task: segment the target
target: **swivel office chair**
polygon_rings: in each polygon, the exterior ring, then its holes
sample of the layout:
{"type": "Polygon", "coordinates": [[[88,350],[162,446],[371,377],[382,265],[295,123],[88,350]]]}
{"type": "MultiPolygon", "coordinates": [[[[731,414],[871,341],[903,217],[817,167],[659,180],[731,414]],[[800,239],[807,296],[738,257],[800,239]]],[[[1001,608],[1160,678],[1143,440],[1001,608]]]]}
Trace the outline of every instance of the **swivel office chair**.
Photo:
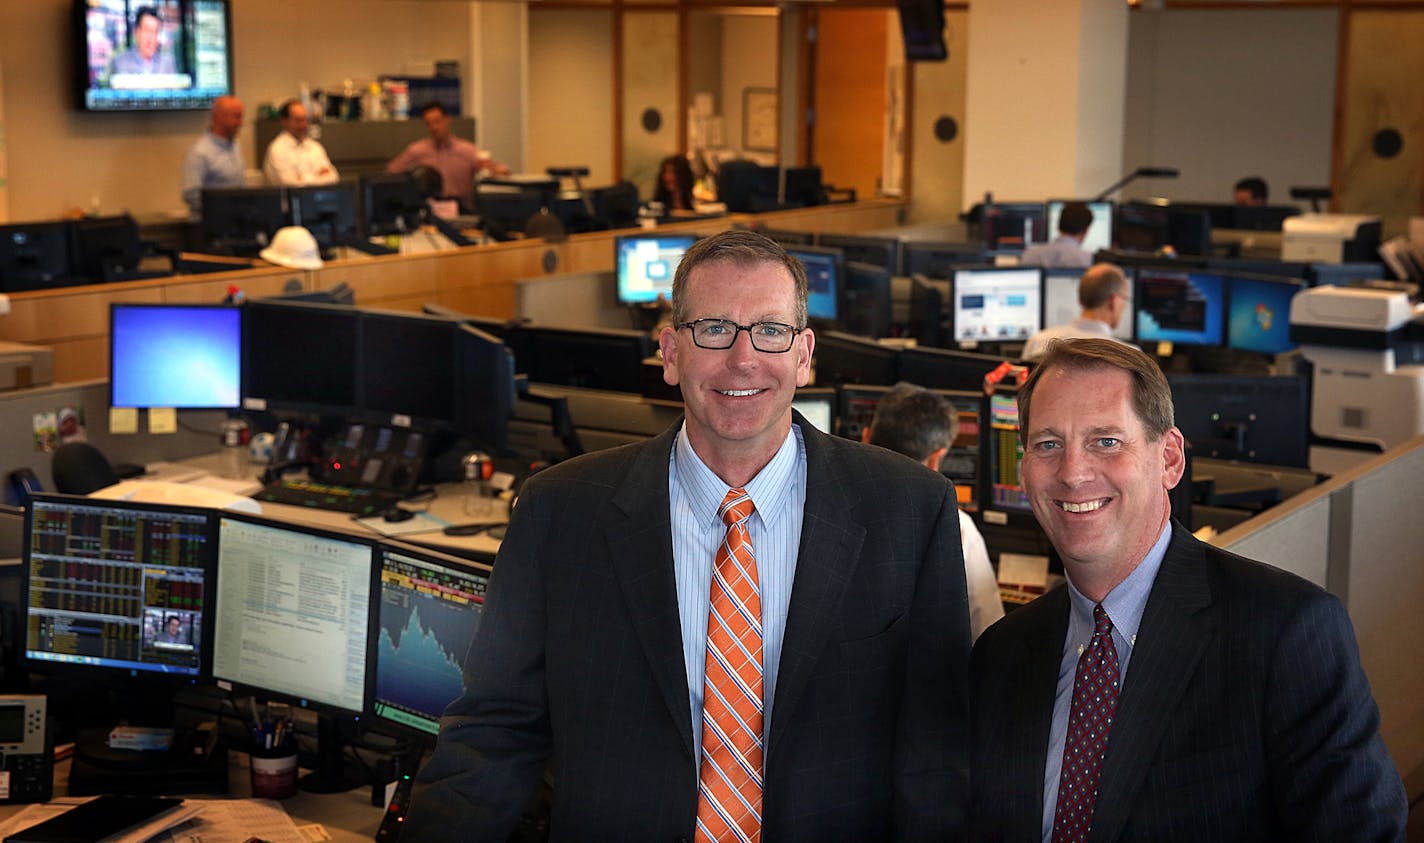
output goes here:
{"type": "Polygon", "coordinates": [[[86,442],[73,442],[61,445],[53,454],[51,468],[56,491],[68,494],[84,495],[119,482],[119,477],[108,460],[98,448],[86,442]]]}

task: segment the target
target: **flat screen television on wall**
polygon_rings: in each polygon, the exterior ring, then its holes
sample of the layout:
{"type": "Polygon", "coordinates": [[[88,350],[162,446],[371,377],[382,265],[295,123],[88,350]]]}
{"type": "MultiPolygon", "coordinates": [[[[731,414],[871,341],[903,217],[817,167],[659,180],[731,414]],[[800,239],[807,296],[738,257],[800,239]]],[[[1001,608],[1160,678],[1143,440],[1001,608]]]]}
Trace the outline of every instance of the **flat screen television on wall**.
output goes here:
{"type": "Polygon", "coordinates": [[[73,45],[78,108],[93,112],[128,111],[197,110],[209,108],[214,98],[233,93],[231,0],[73,0],[73,45]]]}

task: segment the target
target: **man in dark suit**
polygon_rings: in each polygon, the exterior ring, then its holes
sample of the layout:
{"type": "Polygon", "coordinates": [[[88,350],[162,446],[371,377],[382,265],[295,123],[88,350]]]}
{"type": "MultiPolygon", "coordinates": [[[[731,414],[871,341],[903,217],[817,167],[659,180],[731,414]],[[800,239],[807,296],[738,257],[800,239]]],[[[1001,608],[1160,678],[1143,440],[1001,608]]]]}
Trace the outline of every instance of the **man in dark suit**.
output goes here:
{"type": "Polygon", "coordinates": [[[659,335],[666,380],[681,389],[687,409],[683,423],[649,442],[595,453],[548,469],[527,483],[499,555],[482,624],[465,662],[468,692],[447,710],[437,748],[419,778],[406,830],[413,840],[504,841],[549,760],[553,776],[552,837],[557,840],[941,840],[959,836],[967,794],[967,609],[957,516],[949,482],[908,458],[820,433],[790,408],[795,389],[808,381],[815,336],[807,326],[805,269],[772,241],[748,231],[730,231],[703,240],[687,252],[674,274],[673,323],[659,335]]]}
{"type": "Polygon", "coordinates": [[[1056,340],[1018,395],[1023,453],[1021,480],[1038,520],[1062,559],[1068,583],[992,626],[976,643],[971,664],[971,839],[1032,841],[1403,840],[1407,808],[1402,782],[1378,734],[1379,714],[1363,672],[1349,619],[1338,599],[1293,575],[1206,545],[1171,519],[1167,494],[1184,474],[1183,437],[1174,426],[1170,389],[1156,364],[1139,350],[1107,339],[1056,340]]]}

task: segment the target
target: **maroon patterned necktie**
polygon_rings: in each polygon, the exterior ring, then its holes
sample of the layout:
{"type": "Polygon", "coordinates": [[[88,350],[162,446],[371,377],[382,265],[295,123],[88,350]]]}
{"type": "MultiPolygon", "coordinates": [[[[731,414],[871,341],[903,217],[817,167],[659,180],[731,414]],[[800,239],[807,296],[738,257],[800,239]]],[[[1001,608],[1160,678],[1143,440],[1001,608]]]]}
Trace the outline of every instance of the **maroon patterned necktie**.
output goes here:
{"type": "Polygon", "coordinates": [[[1094,609],[1095,633],[1077,663],[1052,834],[1052,843],[1075,843],[1086,840],[1091,827],[1102,767],[1120,687],[1117,655],[1112,637],[1113,624],[1099,603],[1094,609]]]}

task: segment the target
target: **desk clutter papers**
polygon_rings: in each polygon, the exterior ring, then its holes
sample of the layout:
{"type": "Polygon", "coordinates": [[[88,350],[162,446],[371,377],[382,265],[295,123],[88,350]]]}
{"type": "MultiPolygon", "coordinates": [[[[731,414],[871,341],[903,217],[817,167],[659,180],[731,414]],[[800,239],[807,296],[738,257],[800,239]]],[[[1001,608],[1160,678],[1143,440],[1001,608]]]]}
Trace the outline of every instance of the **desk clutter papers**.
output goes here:
{"type": "MultiPolygon", "coordinates": [[[[258,799],[184,799],[181,808],[122,834],[103,839],[106,843],[242,843],[254,837],[272,843],[307,843],[332,839],[321,825],[298,827],[278,802],[258,799]]],[[[29,806],[0,825],[0,839],[62,814],[94,797],[71,797],[29,806]]]]}

